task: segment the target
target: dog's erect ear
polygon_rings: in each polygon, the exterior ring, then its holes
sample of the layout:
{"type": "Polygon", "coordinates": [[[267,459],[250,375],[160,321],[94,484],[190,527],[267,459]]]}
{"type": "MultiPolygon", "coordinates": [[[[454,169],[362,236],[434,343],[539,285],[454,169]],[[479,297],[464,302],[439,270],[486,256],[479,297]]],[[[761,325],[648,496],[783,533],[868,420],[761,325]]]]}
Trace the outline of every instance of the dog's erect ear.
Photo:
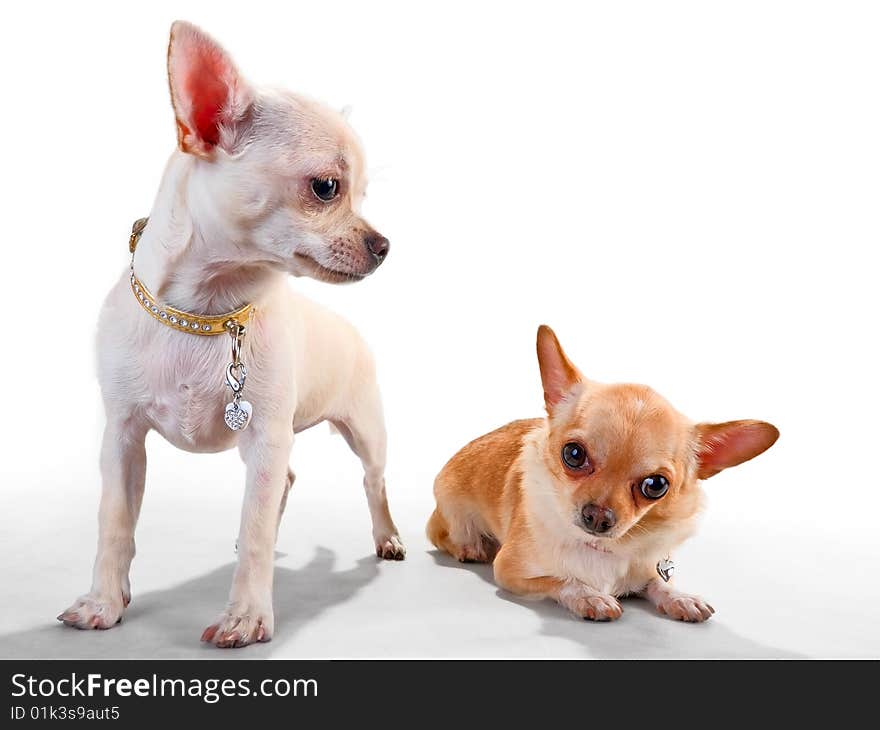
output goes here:
{"type": "Polygon", "coordinates": [[[183,21],[177,21],[172,25],[168,53],[168,72],[171,97],[176,117],[179,147],[182,151],[210,159],[215,148],[219,147],[231,152],[241,140],[247,123],[254,96],[252,88],[240,74],[226,51],[210,37],[194,25],[183,21]]]}
{"type": "Polygon", "coordinates": [[[779,437],[779,430],[769,423],[753,420],[742,420],[716,424],[697,424],[696,429],[698,457],[698,479],[706,479],[727,468],[738,465],[755,457],[770,448],[779,437]]]}
{"type": "Polygon", "coordinates": [[[537,353],[544,393],[545,404],[549,413],[568,394],[574,385],[583,381],[583,377],[576,367],[569,361],[552,329],[544,324],[538,328],[537,337],[537,353]]]}

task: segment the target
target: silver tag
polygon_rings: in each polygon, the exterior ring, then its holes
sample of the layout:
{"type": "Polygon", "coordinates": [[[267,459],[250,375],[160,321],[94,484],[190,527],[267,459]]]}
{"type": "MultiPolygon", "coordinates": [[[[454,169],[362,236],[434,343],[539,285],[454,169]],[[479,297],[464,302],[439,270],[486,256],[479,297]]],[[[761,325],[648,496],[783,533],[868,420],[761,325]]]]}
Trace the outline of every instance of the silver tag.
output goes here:
{"type": "Polygon", "coordinates": [[[668,558],[664,558],[657,562],[656,566],[656,570],[659,576],[666,582],[670,580],[675,570],[674,562],[668,558]]]}
{"type": "Polygon", "coordinates": [[[235,399],[225,407],[224,420],[229,429],[236,431],[244,430],[249,424],[252,414],[252,405],[246,400],[235,399]]]}

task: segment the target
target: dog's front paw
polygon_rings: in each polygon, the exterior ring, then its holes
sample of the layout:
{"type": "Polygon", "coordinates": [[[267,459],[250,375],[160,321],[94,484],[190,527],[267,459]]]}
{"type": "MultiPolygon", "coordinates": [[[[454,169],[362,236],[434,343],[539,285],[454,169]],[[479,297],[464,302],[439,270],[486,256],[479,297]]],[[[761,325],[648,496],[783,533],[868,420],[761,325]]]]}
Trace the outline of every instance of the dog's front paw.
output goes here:
{"type": "Polygon", "coordinates": [[[618,619],[622,614],[623,610],[618,600],[613,596],[596,592],[585,586],[575,584],[560,591],[559,602],[578,617],[595,621],[610,621],[618,619]]]}
{"type": "Polygon", "coordinates": [[[87,594],[77,599],[71,606],[56,618],[67,626],[82,629],[110,629],[120,622],[125,608],[128,604],[130,598],[122,595],[117,599],[87,594]]]}
{"type": "Polygon", "coordinates": [[[594,595],[581,598],[576,601],[573,611],[577,615],[585,619],[596,621],[610,621],[618,619],[622,614],[623,610],[619,602],[613,596],[607,595],[594,595]]]}
{"type": "Polygon", "coordinates": [[[381,536],[376,538],[376,553],[377,557],[387,560],[404,560],[406,552],[404,545],[396,534],[386,536],[381,536]]]}
{"type": "Polygon", "coordinates": [[[266,642],[271,640],[274,628],[274,616],[271,609],[259,609],[252,607],[241,608],[229,607],[216,621],[205,629],[201,637],[201,641],[212,643],[216,646],[222,648],[234,648],[243,647],[253,643],[266,642]]]}
{"type": "Polygon", "coordinates": [[[657,604],[657,609],[662,613],[673,619],[689,622],[698,623],[708,620],[714,613],[714,608],[699,597],[685,594],[672,594],[657,604]]]}

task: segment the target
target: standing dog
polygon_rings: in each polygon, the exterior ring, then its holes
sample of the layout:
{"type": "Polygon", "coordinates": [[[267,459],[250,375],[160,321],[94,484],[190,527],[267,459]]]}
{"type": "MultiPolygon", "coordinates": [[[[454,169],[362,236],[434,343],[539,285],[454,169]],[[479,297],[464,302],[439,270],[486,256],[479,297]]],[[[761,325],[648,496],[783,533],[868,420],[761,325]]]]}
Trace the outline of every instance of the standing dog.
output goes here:
{"type": "Polygon", "coordinates": [[[132,236],[132,267],[109,293],[100,317],[98,338],[99,374],[107,419],[100,461],[103,485],[99,517],[99,540],[91,590],[58,617],[67,625],[85,629],[114,627],[130,601],[129,568],[135,552],[134,533],[144,490],[147,432],[155,430],[177,447],[194,452],[215,452],[237,447],[246,465],[246,486],[238,544],[238,562],[226,610],[205,630],[201,639],[226,648],[270,640],[273,633],[273,551],[278,523],[294,478],[287,465],[295,434],[324,420],[335,425],[362,462],[377,556],[400,560],[406,554],[387,506],[384,477],[386,436],[372,358],[351,324],[288,290],[287,274],[337,283],[360,280],[374,271],[388,254],[388,242],[357,213],[366,185],[363,154],[354,135],[339,113],[289,92],[255,88],[242,77],[226,52],[198,28],[179,21],[172,26],[168,55],[169,86],[177,125],[178,146],[167,167],[146,228],[132,236]]]}
{"type": "Polygon", "coordinates": [[[568,359],[551,329],[543,325],[538,331],[537,350],[548,418],[513,422],[468,444],[447,463],[434,482],[437,505],[426,529],[432,543],[462,561],[493,561],[496,581],[511,592],[531,598],[552,598],[580,617],[595,620],[615,620],[623,612],[617,597],[631,594],[645,596],[661,612],[676,619],[698,623],[709,618],[715,610],[700,598],[676,591],[669,582],[672,570],[669,552],[693,533],[703,497],[699,481],[754,457],[769,448],[779,436],[776,427],[760,421],[736,421],[719,424],[693,424],[650,388],[639,385],[606,385],[586,380],[568,359]]]}

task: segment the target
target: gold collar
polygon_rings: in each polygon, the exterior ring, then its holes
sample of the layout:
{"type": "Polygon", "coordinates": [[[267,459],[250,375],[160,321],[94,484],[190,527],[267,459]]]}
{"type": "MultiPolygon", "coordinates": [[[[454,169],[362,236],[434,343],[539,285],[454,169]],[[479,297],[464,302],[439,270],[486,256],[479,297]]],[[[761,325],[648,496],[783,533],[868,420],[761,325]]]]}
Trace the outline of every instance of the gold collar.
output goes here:
{"type": "Polygon", "coordinates": [[[130,280],[132,292],[146,312],[165,325],[174,329],[196,335],[209,336],[228,334],[233,323],[243,328],[248,324],[255,310],[252,304],[247,304],[233,311],[217,315],[201,315],[188,312],[165,305],[161,305],[135,275],[133,266],[135,250],[142,233],[146,226],[148,218],[137,219],[133,225],[129,243],[129,249],[132,255],[131,275],[130,280]]]}

